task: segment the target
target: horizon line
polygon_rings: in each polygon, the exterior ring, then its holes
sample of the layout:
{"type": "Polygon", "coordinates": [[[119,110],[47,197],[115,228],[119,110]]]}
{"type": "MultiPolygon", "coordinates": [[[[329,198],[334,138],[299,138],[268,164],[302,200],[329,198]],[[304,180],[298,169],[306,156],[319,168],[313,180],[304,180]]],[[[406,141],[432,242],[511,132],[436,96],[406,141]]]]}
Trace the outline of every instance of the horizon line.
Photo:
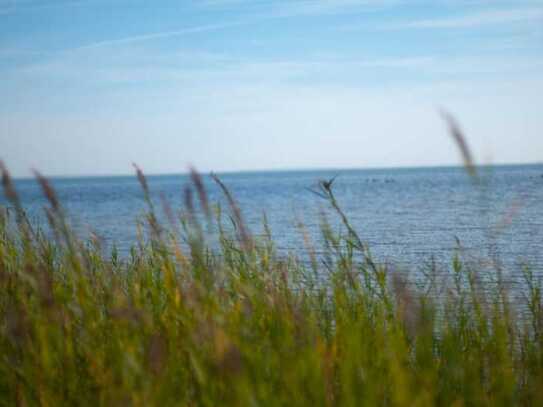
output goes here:
{"type": "MultiPolygon", "coordinates": [[[[300,172],[347,171],[402,170],[431,169],[465,169],[465,166],[461,164],[433,164],[425,165],[420,165],[375,166],[361,167],[299,167],[248,169],[216,171],[199,171],[195,168],[201,175],[205,176],[212,173],[220,175],[250,174],[263,173],[300,172]]],[[[49,176],[42,173],[47,179],[56,179],[60,180],[77,179],[110,178],[127,178],[136,176],[135,172],[119,174],[71,174],[53,175],[49,176]]],[[[543,161],[537,162],[527,162],[521,163],[517,162],[497,163],[476,164],[475,168],[508,167],[535,166],[543,166],[543,161]]],[[[177,172],[147,172],[142,168],[144,175],[150,177],[187,176],[190,172],[189,170],[177,172]]],[[[26,176],[12,176],[13,181],[27,181],[36,179],[31,175],[26,176]]]]}

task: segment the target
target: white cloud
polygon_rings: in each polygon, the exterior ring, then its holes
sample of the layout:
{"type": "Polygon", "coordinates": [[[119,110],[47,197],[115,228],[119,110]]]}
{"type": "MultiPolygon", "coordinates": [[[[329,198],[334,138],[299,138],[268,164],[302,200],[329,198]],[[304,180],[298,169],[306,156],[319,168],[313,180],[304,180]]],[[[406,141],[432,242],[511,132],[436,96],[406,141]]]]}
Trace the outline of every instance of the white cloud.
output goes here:
{"type": "Polygon", "coordinates": [[[49,85],[56,82],[77,87],[98,85],[102,88],[106,85],[125,84],[161,86],[161,84],[180,85],[193,89],[213,83],[216,87],[226,83],[245,84],[278,83],[355,84],[363,83],[377,87],[391,81],[396,84],[414,81],[419,84],[440,80],[463,80],[467,79],[483,81],[497,78],[508,79],[520,76],[539,77],[543,66],[543,56],[517,56],[513,59],[499,54],[484,56],[452,56],[416,55],[404,57],[357,58],[353,57],[314,57],[282,59],[237,57],[228,54],[188,50],[164,51],[151,48],[127,47],[120,49],[96,46],[52,55],[45,60],[32,63],[20,68],[10,76],[4,78],[5,83],[17,80],[37,86],[41,83],[49,85]],[[374,83],[376,77],[385,82],[374,83]]]}
{"type": "Polygon", "coordinates": [[[150,33],[115,39],[101,41],[81,46],[74,49],[66,50],[69,51],[73,51],[94,48],[128,44],[172,37],[196,33],[215,31],[221,30],[237,26],[247,24],[242,22],[231,22],[227,23],[211,24],[189,27],[183,28],[178,30],[150,33]]]}
{"type": "Polygon", "coordinates": [[[239,26],[255,24],[259,21],[285,17],[306,15],[336,13],[350,10],[354,8],[362,8],[367,9],[394,3],[396,1],[386,0],[308,0],[301,0],[285,2],[247,2],[247,0],[210,0],[201,4],[202,5],[211,8],[230,6],[247,7],[249,13],[242,11],[238,14],[242,17],[235,21],[182,28],[178,30],[142,34],[128,37],[101,41],[81,46],[75,49],[93,48],[128,44],[203,32],[217,31],[239,26]]]}
{"type": "Polygon", "coordinates": [[[425,19],[383,25],[379,28],[391,30],[406,29],[451,29],[475,27],[487,25],[495,25],[506,24],[529,21],[536,21],[543,20],[543,8],[527,8],[523,9],[499,10],[492,10],[456,17],[425,19]]]}

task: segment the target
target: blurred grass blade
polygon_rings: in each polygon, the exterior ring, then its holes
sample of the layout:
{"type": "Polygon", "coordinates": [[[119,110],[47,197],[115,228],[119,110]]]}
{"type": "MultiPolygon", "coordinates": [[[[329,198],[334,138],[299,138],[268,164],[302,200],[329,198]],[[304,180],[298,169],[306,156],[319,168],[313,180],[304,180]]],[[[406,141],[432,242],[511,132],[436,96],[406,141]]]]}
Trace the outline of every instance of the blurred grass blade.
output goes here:
{"type": "Polygon", "coordinates": [[[478,176],[474,160],[470,149],[465,136],[458,123],[454,117],[451,114],[444,110],[441,110],[440,113],[441,116],[446,123],[448,127],[449,133],[459,150],[463,161],[464,166],[469,175],[475,178],[478,176]]]}

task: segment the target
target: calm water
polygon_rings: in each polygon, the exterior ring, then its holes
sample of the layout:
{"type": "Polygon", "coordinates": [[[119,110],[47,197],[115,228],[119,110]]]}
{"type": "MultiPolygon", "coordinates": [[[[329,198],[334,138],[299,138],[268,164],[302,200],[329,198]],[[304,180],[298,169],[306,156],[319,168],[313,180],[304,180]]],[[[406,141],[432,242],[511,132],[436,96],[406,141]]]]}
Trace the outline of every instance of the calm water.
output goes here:
{"type": "MultiPolygon", "coordinates": [[[[498,255],[509,269],[525,261],[539,271],[543,271],[543,165],[489,167],[482,169],[483,184],[477,187],[460,168],[393,169],[371,170],[272,172],[226,174],[220,176],[239,202],[247,222],[256,234],[261,231],[262,212],[266,212],[279,249],[285,252],[302,250],[300,234],[294,224],[302,219],[315,241],[319,241],[320,210],[327,207],[325,202],[307,190],[320,180],[339,174],[335,184],[337,198],[364,240],[370,243],[375,256],[382,261],[392,261],[406,266],[434,256],[439,263],[450,260],[458,237],[468,255],[483,258],[498,255]]],[[[53,183],[77,230],[83,235],[92,230],[108,243],[115,242],[125,251],[136,238],[136,219],[145,209],[140,187],[135,177],[103,177],[92,178],[52,179],[53,183]]],[[[148,178],[153,197],[158,203],[161,195],[165,196],[174,208],[181,208],[183,187],[188,178],[180,176],[154,176],[148,178]]],[[[18,180],[17,186],[24,205],[34,222],[43,222],[43,207],[46,203],[36,183],[31,180],[18,180]]],[[[205,179],[212,201],[220,199],[220,193],[210,180],[205,179]]],[[[2,195],[0,204],[7,204],[2,195]]]]}

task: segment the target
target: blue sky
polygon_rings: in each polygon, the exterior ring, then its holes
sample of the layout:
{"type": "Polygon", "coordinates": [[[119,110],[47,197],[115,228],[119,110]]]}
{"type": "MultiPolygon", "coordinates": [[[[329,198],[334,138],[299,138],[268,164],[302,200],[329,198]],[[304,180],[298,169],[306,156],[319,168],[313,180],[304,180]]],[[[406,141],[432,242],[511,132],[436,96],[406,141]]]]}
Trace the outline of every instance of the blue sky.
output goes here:
{"type": "Polygon", "coordinates": [[[440,107],[449,110],[461,121],[479,163],[543,162],[543,1],[452,1],[302,0],[280,1],[256,0],[147,1],[57,0],[0,0],[0,157],[16,176],[27,176],[34,167],[49,175],[130,174],[135,161],[148,173],[183,172],[190,163],[205,171],[301,168],[378,167],[458,164],[458,155],[437,112],[440,107]]]}

